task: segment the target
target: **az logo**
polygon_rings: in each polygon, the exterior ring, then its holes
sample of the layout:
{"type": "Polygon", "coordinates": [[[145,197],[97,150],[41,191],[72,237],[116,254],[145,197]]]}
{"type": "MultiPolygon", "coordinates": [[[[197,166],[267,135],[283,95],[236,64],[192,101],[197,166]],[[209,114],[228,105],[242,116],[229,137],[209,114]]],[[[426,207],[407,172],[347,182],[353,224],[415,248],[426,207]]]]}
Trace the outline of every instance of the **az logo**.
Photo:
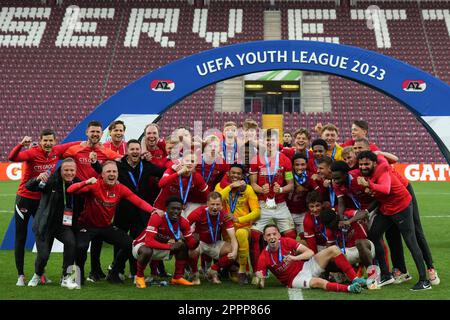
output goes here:
{"type": "Polygon", "coordinates": [[[402,83],[402,87],[404,91],[411,92],[421,92],[425,91],[426,87],[426,85],[425,81],[421,80],[406,80],[402,83]]]}
{"type": "Polygon", "coordinates": [[[166,92],[173,91],[175,87],[175,83],[171,80],[153,80],[150,85],[152,91],[162,92],[166,92]]]}

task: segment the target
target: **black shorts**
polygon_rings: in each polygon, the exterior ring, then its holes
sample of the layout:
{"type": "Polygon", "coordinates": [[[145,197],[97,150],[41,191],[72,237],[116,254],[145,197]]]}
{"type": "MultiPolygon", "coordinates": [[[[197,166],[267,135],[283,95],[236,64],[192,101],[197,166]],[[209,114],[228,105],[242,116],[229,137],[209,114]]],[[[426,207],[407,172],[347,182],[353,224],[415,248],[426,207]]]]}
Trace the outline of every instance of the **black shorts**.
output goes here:
{"type": "Polygon", "coordinates": [[[19,215],[23,220],[25,216],[30,216],[30,215],[34,217],[36,213],[39,206],[40,200],[32,199],[24,197],[18,195],[16,196],[15,207],[15,213],[19,215]]]}

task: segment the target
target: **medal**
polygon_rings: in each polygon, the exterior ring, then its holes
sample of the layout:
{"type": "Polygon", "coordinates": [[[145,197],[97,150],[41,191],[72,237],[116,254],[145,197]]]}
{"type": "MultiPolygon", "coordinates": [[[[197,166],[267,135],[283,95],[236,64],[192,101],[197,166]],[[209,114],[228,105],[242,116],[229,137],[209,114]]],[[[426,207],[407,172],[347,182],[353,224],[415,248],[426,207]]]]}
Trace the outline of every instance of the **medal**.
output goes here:
{"type": "MultiPolygon", "coordinates": [[[[268,158],[267,153],[264,154],[265,158],[267,173],[268,178],[269,182],[269,186],[271,187],[279,168],[279,152],[276,153],[273,175],[270,169],[270,163],[268,158]]],[[[275,198],[271,198],[267,197],[266,200],[265,207],[268,209],[276,209],[277,205],[275,201],[275,198]]]]}
{"type": "Polygon", "coordinates": [[[276,209],[277,207],[277,205],[275,201],[275,198],[267,198],[265,203],[265,207],[268,209],[276,209]]]}

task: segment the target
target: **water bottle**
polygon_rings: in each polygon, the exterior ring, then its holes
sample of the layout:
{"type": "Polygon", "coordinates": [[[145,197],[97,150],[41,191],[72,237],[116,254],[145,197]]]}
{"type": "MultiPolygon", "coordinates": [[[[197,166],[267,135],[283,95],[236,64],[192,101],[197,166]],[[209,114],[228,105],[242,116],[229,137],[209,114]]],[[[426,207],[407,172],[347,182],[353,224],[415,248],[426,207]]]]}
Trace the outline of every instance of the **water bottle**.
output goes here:
{"type": "MultiPolygon", "coordinates": [[[[42,189],[46,186],[46,182],[42,181],[40,181],[38,186],[41,190],[42,189]]],[[[49,169],[46,171],[49,176],[51,173],[51,169],[49,169]]]]}

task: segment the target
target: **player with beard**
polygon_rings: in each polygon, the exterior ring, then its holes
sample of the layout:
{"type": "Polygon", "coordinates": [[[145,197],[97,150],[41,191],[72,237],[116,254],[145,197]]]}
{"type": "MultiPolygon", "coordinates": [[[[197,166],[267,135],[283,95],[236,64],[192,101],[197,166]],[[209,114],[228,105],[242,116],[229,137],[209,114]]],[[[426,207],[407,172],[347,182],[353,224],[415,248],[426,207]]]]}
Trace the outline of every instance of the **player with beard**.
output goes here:
{"type": "Polygon", "coordinates": [[[361,293],[361,287],[366,281],[361,278],[357,278],[355,272],[350,264],[337,246],[333,245],[316,254],[310,249],[294,240],[294,239],[282,237],[276,225],[272,224],[267,224],[264,229],[264,238],[268,244],[261,254],[258,261],[257,284],[258,288],[264,288],[265,276],[268,268],[280,282],[290,288],[298,288],[302,289],[315,288],[319,288],[327,291],[340,292],[361,293]],[[319,277],[325,270],[330,262],[334,262],[337,267],[344,272],[352,284],[348,285],[340,284],[328,281],[319,277]]]}
{"type": "Polygon", "coordinates": [[[109,134],[111,138],[111,140],[106,142],[103,144],[105,148],[108,148],[117,153],[121,155],[125,155],[127,150],[126,148],[127,144],[127,143],[124,138],[124,134],[126,129],[126,127],[123,121],[121,120],[116,120],[111,123],[108,128],[109,134]]]}
{"type": "MultiPolygon", "coordinates": [[[[110,149],[104,147],[100,142],[101,138],[103,134],[102,125],[99,121],[90,121],[87,126],[86,135],[88,139],[86,146],[78,145],[73,146],[66,151],[63,156],[65,158],[70,157],[75,160],[77,167],[77,177],[82,180],[86,180],[92,177],[98,177],[99,175],[91,165],[92,159],[96,159],[101,164],[108,160],[120,160],[122,156],[110,149]]],[[[102,270],[100,259],[102,244],[101,240],[93,239],[91,246],[91,271],[88,278],[88,281],[95,282],[105,278],[106,276],[102,270]]]]}
{"type": "Polygon", "coordinates": [[[121,251],[117,255],[112,267],[108,275],[107,279],[112,282],[122,282],[118,274],[119,273],[118,266],[123,266],[124,262],[131,256],[131,246],[133,239],[122,230],[112,225],[116,209],[120,201],[123,199],[130,201],[136,207],[148,213],[156,211],[154,208],[136,195],[125,186],[118,182],[118,171],[117,164],[112,161],[107,161],[103,166],[100,180],[93,177],[81,182],[73,184],[66,190],[69,193],[81,194],[85,196],[85,206],[78,221],[77,231],[76,235],[77,241],[77,246],[76,263],[80,268],[82,281],[84,281],[84,266],[89,243],[93,238],[97,237],[111,244],[120,246],[121,251]]]}
{"type": "Polygon", "coordinates": [[[221,268],[226,268],[231,265],[236,258],[238,250],[238,243],[235,234],[235,230],[233,225],[233,221],[225,217],[227,213],[222,209],[223,207],[221,195],[217,192],[211,192],[208,196],[207,205],[198,208],[189,214],[187,218],[192,227],[195,225],[195,233],[199,233],[200,243],[196,250],[190,250],[189,254],[190,260],[189,264],[191,268],[193,282],[196,286],[200,284],[198,273],[198,255],[204,253],[217,261],[208,269],[207,274],[208,279],[214,284],[220,284],[218,272],[221,268]],[[224,228],[227,232],[230,242],[219,240],[224,228]]]}
{"type": "MultiPolygon", "coordinates": [[[[226,180],[216,185],[215,191],[220,193],[227,212],[231,215],[235,230],[239,248],[238,251],[238,260],[239,264],[238,277],[240,284],[247,284],[246,270],[249,254],[249,247],[250,229],[252,225],[260,216],[260,207],[257,196],[249,184],[248,186],[243,179],[244,171],[243,167],[238,164],[232,164],[228,173],[226,180]]],[[[256,263],[257,257],[251,257],[253,272],[256,272],[256,263]]]]}
{"type": "MultiPolygon", "coordinates": [[[[40,132],[39,139],[39,145],[22,151],[22,147],[27,147],[31,145],[31,137],[25,136],[22,140],[10,153],[8,157],[8,161],[19,162],[24,162],[22,171],[23,175],[17,193],[15,203],[15,246],[14,250],[16,267],[18,272],[17,286],[25,286],[24,261],[26,240],[29,220],[31,216],[35,216],[41,197],[41,192],[30,191],[26,187],[26,183],[30,180],[46,172],[50,173],[55,171],[56,165],[66,150],[72,146],[81,144],[78,142],[73,142],[60,145],[56,145],[56,136],[54,131],[50,129],[45,129],[40,132]]],[[[40,282],[45,283],[45,275],[40,282]]]]}
{"type": "MultiPolygon", "coordinates": [[[[432,285],[437,285],[441,283],[433,262],[432,255],[421,224],[419,209],[418,204],[413,187],[406,178],[391,167],[391,171],[402,183],[405,186],[412,198],[413,216],[414,225],[417,241],[421,250],[427,267],[428,277],[432,285]]],[[[407,271],[403,251],[403,246],[401,242],[401,238],[400,233],[395,226],[386,232],[386,239],[391,249],[391,257],[394,268],[394,274],[396,279],[396,283],[401,283],[410,280],[411,278],[407,271]]],[[[378,151],[374,152],[377,156],[377,164],[388,163],[395,163],[398,159],[395,155],[385,152],[378,151]]],[[[357,155],[364,151],[370,151],[370,144],[368,140],[364,138],[360,138],[355,141],[354,149],[357,155]]]]}
{"type": "Polygon", "coordinates": [[[421,249],[418,244],[415,233],[412,209],[411,196],[405,187],[392,172],[389,166],[385,164],[377,165],[377,157],[372,151],[363,151],[358,156],[359,167],[363,176],[358,178],[358,184],[365,188],[366,192],[373,194],[379,203],[379,211],[375,216],[369,232],[369,238],[375,245],[376,251],[376,255],[381,271],[381,275],[380,284],[387,284],[395,282],[394,277],[390,274],[384,259],[384,249],[380,241],[384,233],[393,225],[397,226],[413,258],[419,274],[419,281],[410,289],[415,291],[431,289],[431,284],[428,279],[421,249]]]}
{"type": "Polygon", "coordinates": [[[166,205],[167,209],[163,217],[153,213],[149,220],[147,227],[133,242],[133,247],[132,252],[135,259],[137,259],[137,269],[136,288],[146,288],[144,276],[144,271],[146,267],[151,260],[170,260],[173,254],[175,257],[175,271],[174,276],[171,280],[172,284],[189,286],[194,284],[183,278],[184,270],[188,256],[188,249],[194,250],[198,244],[194,238],[190,229],[190,225],[188,220],[181,216],[182,208],[182,199],[176,196],[167,199],[166,205]]]}

